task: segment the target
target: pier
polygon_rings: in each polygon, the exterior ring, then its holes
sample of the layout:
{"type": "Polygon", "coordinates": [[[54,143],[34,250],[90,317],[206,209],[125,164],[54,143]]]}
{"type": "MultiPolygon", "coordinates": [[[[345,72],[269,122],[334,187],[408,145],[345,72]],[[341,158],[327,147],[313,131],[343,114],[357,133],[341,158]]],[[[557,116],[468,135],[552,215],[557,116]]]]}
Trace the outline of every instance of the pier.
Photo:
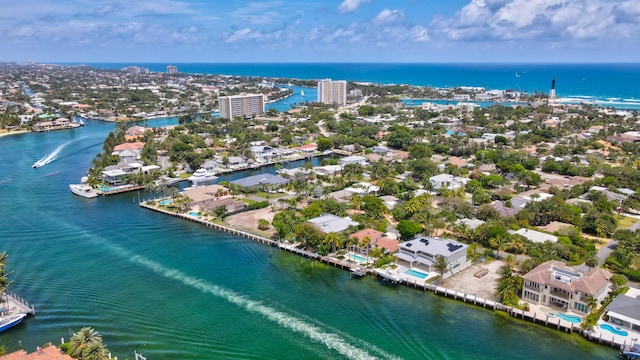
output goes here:
{"type": "Polygon", "coordinates": [[[33,305],[28,303],[22,298],[13,293],[6,293],[6,292],[1,295],[4,303],[3,307],[0,312],[3,315],[7,315],[21,313],[26,314],[30,316],[35,314],[35,309],[33,305]]]}
{"type": "Polygon", "coordinates": [[[432,292],[437,295],[460,301],[492,311],[502,311],[515,318],[547,327],[567,333],[577,333],[593,342],[618,349],[625,346],[630,345],[626,340],[621,341],[613,336],[596,335],[581,328],[579,323],[574,323],[555,317],[551,317],[543,311],[535,312],[519,309],[491,300],[428,283],[408,280],[388,274],[379,269],[362,268],[355,264],[328,256],[324,256],[299,248],[293,244],[286,244],[258,235],[223,225],[214,223],[186,214],[167,211],[144,203],[139,203],[141,207],[165,214],[195,222],[214,229],[276,247],[282,250],[324,263],[345,270],[352,272],[356,270],[363,275],[371,274],[387,282],[404,285],[413,289],[432,292]]]}

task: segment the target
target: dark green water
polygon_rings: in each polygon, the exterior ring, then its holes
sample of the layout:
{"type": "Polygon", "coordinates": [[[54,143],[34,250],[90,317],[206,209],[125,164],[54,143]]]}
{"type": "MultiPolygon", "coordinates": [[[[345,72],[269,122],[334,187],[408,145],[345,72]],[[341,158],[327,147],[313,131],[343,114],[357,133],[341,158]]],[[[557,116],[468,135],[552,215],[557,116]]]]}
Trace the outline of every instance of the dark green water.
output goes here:
{"type": "Polygon", "coordinates": [[[12,290],[35,304],[37,316],[0,335],[0,343],[12,350],[18,349],[18,340],[30,351],[47,342],[57,342],[82,326],[92,326],[100,332],[110,350],[121,359],[132,359],[134,350],[142,353],[149,359],[321,359],[354,358],[453,359],[615,359],[616,351],[585,341],[581,338],[515,320],[483,309],[402,287],[388,287],[371,278],[350,280],[347,272],[328,267],[243,239],[212,231],[195,224],[139,208],[136,202],[137,193],[97,199],[82,199],[69,193],[68,184],[79,181],[113,125],[90,121],[84,128],[50,133],[18,135],[0,138],[0,248],[9,252],[13,281],[12,290]],[[61,145],[57,159],[37,170],[30,167],[35,161],[53,152],[61,145]]]}

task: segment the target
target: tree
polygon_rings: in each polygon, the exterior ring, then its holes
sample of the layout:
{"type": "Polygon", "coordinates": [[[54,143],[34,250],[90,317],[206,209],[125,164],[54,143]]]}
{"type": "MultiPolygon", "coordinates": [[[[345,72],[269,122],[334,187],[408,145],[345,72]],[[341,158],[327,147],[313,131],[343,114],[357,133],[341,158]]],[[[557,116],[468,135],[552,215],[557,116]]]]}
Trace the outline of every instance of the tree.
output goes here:
{"type": "Polygon", "coordinates": [[[401,220],[396,227],[397,231],[401,234],[402,239],[410,239],[421,232],[423,230],[421,225],[415,222],[408,220],[401,220]]]}
{"type": "Polygon", "coordinates": [[[317,144],[318,151],[324,151],[332,149],[334,145],[332,140],[330,138],[326,138],[325,137],[318,139],[317,144]]]}
{"type": "Polygon", "coordinates": [[[84,327],[70,338],[69,345],[69,355],[78,359],[85,359],[84,355],[89,346],[93,344],[98,344],[102,345],[102,336],[96,331],[90,327],[84,327]]]}
{"type": "Polygon", "coordinates": [[[590,270],[599,266],[599,261],[598,257],[593,254],[586,259],[585,264],[589,269],[590,270]]]}
{"type": "Polygon", "coordinates": [[[334,252],[343,245],[345,239],[339,234],[334,232],[329,232],[325,237],[323,243],[329,245],[331,245],[332,249],[332,252],[334,252]]]}
{"type": "Polygon", "coordinates": [[[444,273],[446,273],[448,269],[448,265],[446,260],[447,259],[442,256],[437,256],[434,266],[435,269],[439,274],[441,278],[443,277],[444,273]]]}
{"type": "Polygon", "coordinates": [[[261,219],[258,220],[258,229],[263,230],[268,230],[270,225],[269,221],[261,218],[261,219]]]}
{"type": "Polygon", "coordinates": [[[305,222],[299,224],[295,226],[294,233],[297,241],[301,242],[305,247],[314,248],[321,244],[325,238],[325,234],[317,228],[317,227],[310,223],[305,222]]]}

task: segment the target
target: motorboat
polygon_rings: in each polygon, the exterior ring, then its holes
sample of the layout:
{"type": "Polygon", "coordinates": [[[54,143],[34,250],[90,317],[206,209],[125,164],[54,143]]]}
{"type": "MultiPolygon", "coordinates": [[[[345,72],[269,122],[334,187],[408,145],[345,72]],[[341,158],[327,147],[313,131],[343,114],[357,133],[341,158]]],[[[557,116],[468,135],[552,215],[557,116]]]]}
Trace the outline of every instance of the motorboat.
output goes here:
{"type": "Polygon", "coordinates": [[[45,165],[40,161],[36,161],[32,166],[33,168],[37,168],[43,165],[45,165]]]}
{"type": "Polygon", "coordinates": [[[94,198],[98,196],[99,194],[94,188],[87,184],[83,183],[81,184],[70,184],[69,187],[72,193],[79,196],[86,198],[94,198]]]}
{"type": "Polygon", "coordinates": [[[187,179],[190,181],[195,185],[205,182],[212,181],[218,178],[215,175],[215,173],[209,171],[203,168],[201,168],[192,173],[194,174],[187,179]]]}
{"type": "Polygon", "coordinates": [[[0,332],[4,331],[20,323],[27,315],[23,313],[18,313],[20,314],[14,314],[6,316],[0,318],[0,332]]]}

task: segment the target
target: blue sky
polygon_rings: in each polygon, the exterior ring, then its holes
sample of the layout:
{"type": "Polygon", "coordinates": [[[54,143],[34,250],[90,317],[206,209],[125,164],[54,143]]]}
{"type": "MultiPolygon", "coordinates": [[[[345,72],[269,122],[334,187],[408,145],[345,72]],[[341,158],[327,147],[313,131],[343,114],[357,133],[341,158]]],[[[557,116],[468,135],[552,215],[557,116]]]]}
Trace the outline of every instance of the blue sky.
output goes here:
{"type": "Polygon", "coordinates": [[[0,61],[75,62],[395,62],[640,62],[640,0],[299,0],[249,1],[171,0],[105,0],[21,0],[4,2],[0,16],[0,61]]]}

